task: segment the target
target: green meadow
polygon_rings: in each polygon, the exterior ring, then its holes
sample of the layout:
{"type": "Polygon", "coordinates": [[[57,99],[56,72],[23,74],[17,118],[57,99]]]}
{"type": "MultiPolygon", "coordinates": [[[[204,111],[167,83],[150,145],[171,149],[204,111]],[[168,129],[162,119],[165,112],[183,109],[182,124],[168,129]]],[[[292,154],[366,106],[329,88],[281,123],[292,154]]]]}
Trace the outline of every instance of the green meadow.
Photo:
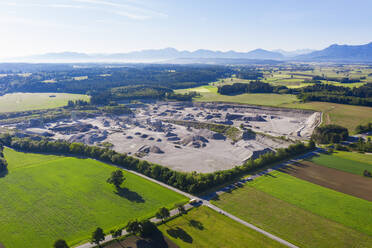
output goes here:
{"type": "Polygon", "coordinates": [[[336,247],[340,248],[359,247],[372,247],[372,237],[346,226],[314,213],[257,189],[249,184],[245,184],[242,188],[239,188],[231,192],[220,195],[218,199],[214,200],[213,204],[244,220],[257,226],[294,244],[300,247],[313,248],[321,248],[336,247]]]}
{"type": "Polygon", "coordinates": [[[85,242],[89,239],[92,232],[96,227],[101,227],[108,233],[112,228],[125,226],[129,220],[152,217],[160,207],[173,207],[176,203],[187,202],[185,197],[131,173],[124,172],[126,179],[123,185],[123,190],[118,194],[112,185],[108,184],[106,180],[115,168],[106,164],[90,159],[80,159],[72,157],[23,153],[5,148],[4,152],[9,164],[8,169],[9,173],[0,179],[0,226],[5,227],[0,229],[1,242],[7,247],[15,248],[36,247],[51,247],[54,241],[59,238],[65,239],[70,245],[74,245],[85,242]]]}
{"type": "Polygon", "coordinates": [[[351,152],[336,151],[332,155],[326,154],[321,154],[318,156],[313,157],[309,160],[319,165],[340,170],[358,175],[363,175],[363,170],[372,170],[372,154],[363,154],[351,152]]]}
{"type": "Polygon", "coordinates": [[[225,216],[220,214],[213,210],[207,207],[199,207],[190,211],[185,215],[176,218],[158,227],[166,237],[167,236],[181,248],[196,247],[202,248],[217,247],[225,248],[246,247],[285,247],[285,246],[225,216]]]}
{"type": "Polygon", "coordinates": [[[32,110],[47,109],[65,106],[69,100],[89,100],[89,96],[85,95],[74,94],[62,93],[14,93],[12,94],[7,94],[0,97],[0,113],[6,112],[27,111],[32,110]]]}
{"type": "Polygon", "coordinates": [[[268,175],[260,177],[248,184],[255,188],[298,207],[318,215],[334,221],[368,235],[372,236],[372,206],[371,202],[326,188],[291,176],[287,174],[278,171],[274,171],[268,175]]]}

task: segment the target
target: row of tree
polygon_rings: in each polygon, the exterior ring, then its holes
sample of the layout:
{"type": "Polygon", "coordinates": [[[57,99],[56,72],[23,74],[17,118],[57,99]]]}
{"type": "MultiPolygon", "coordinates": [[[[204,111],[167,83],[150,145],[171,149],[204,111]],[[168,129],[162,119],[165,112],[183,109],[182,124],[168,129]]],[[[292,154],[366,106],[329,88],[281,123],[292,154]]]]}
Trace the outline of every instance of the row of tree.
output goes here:
{"type": "Polygon", "coordinates": [[[0,174],[1,174],[7,171],[7,167],[8,165],[3,153],[4,146],[0,143],[0,174]]]}
{"type": "Polygon", "coordinates": [[[165,167],[116,152],[107,148],[86,145],[81,143],[70,143],[66,141],[52,141],[47,139],[35,140],[28,138],[19,138],[6,134],[0,135],[0,141],[5,145],[19,150],[33,152],[53,153],[85,156],[114,164],[127,169],[133,170],[160,181],[184,191],[192,193],[202,192],[213,187],[226,183],[251,171],[262,167],[291,157],[308,151],[315,148],[314,142],[310,142],[306,145],[302,143],[298,143],[290,146],[284,149],[278,149],[276,153],[272,152],[264,154],[255,160],[249,160],[241,166],[237,166],[228,170],[218,171],[211,173],[198,173],[194,172],[190,173],[175,171],[165,167]]]}
{"type": "Polygon", "coordinates": [[[354,79],[347,77],[341,78],[337,78],[321,76],[317,75],[318,76],[314,76],[313,75],[312,80],[320,81],[319,80],[331,81],[343,83],[355,83],[359,82],[363,79],[365,79],[365,77],[362,77],[358,79],[354,79]]]}
{"type": "Polygon", "coordinates": [[[370,122],[365,125],[358,125],[355,130],[356,132],[356,133],[360,134],[370,132],[372,131],[372,122],[370,122]]]}
{"type": "Polygon", "coordinates": [[[369,137],[366,141],[364,138],[359,138],[359,139],[357,142],[346,145],[336,144],[335,148],[337,149],[335,150],[346,151],[355,151],[363,153],[365,152],[372,153],[372,142],[370,138],[369,137]]]}

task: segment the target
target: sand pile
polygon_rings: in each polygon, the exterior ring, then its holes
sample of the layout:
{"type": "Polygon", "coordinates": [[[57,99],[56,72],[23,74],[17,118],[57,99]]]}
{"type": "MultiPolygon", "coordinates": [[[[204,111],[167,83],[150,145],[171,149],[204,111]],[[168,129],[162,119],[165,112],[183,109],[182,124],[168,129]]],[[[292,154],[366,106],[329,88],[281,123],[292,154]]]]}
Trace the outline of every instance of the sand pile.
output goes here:
{"type": "Polygon", "coordinates": [[[208,139],[205,138],[205,137],[198,135],[188,135],[190,136],[186,136],[183,140],[182,138],[181,144],[185,146],[190,146],[195,148],[199,148],[207,146],[206,145],[206,143],[209,143],[208,139]]]}
{"type": "Polygon", "coordinates": [[[137,153],[142,154],[147,154],[151,152],[151,153],[162,154],[165,152],[162,150],[157,146],[151,146],[145,145],[143,146],[139,149],[138,149],[137,153]]]}

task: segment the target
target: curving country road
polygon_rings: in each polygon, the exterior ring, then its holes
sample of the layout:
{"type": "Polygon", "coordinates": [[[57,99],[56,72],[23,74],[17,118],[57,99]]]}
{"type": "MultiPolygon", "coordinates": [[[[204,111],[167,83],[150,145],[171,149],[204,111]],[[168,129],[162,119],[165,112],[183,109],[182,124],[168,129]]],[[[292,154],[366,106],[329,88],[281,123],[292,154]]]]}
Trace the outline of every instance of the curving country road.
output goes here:
{"type": "MultiPolygon", "coordinates": [[[[126,171],[137,175],[148,180],[158,184],[173,191],[183,195],[190,199],[196,199],[199,203],[194,205],[188,204],[185,205],[185,209],[190,209],[196,206],[204,205],[248,227],[288,247],[295,248],[299,248],[293,244],[278,237],[239,218],[221,209],[210,203],[210,200],[214,199],[217,196],[236,188],[237,184],[241,184],[267,174],[274,170],[277,170],[281,168],[291,164],[295,162],[315,155],[322,151],[321,147],[315,150],[307,153],[282,163],[271,168],[251,176],[244,179],[239,180],[238,182],[225,187],[205,196],[199,197],[189,194],[171,186],[139,173],[131,170],[125,169],[116,165],[110,164],[113,166],[122,169],[126,171]]],[[[86,243],[79,246],[76,246],[76,248],[92,248],[97,246],[90,243],[86,243]]],[[[107,235],[102,243],[105,243],[113,240],[112,235],[107,235]]],[[[174,216],[179,214],[178,209],[174,209],[170,211],[170,216],[174,216]]],[[[152,217],[151,222],[157,223],[162,221],[152,217]]],[[[127,233],[124,229],[122,235],[126,235],[127,233]]]]}

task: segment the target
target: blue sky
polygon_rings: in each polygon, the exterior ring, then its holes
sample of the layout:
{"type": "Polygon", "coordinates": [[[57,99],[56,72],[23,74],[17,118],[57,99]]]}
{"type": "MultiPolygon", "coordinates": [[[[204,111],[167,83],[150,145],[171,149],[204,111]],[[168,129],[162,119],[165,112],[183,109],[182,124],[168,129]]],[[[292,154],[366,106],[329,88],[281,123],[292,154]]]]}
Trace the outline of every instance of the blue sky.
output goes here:
{"type": "Polygon", "coordinates": [[[292,50],[305,48],[320,49],[335,43],[342,44],[364,44],[372,41],[372,1],[366,0],[296,0],[261,0],[257,1],[243,0],[89,0],[0,0],[0,57],[17,56],[50,52],[70,51],[103,53],[116,52],[123,52],[146,49],[172,47],[182,50],[194,50],[199,49],[247,51],[258,48],[271,50],[281,48],[287,50],[292,50]]]}

